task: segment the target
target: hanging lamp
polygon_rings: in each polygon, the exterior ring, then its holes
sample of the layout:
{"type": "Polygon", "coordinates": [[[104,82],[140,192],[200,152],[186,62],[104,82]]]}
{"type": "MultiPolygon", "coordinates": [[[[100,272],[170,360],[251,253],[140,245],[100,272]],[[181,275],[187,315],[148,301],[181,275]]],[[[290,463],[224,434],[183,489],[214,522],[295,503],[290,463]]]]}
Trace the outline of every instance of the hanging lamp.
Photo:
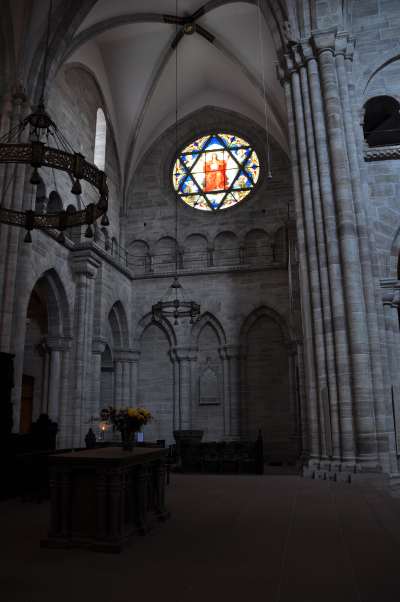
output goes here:
{"type": "MultiPolygon", "coordinates": [[[[190,318],[190,323],[194,323],[200,314],[200,305],[192,300],[188,300],[183,287],[179,280],[178,273],[178,201],[179,197],[175,192],[175,272],[173,281],[163,297],[157,303],[152,306],[152,315],[154,320],[160,321],[166,318],[173,318],[176,326],[179,322],[179,318],[190,318]]],[[[175,54],[175,138],[176,156],[178,153],[178,62],[177,45],[174,46],[175,54]]],[[[176,32],[178,28],[178,1],[176,0],[176,32]]]]}
{"type": "Polygon", "coordinates": [[[49,44],[49,38],[52,7],[52,0],[50,0],[49,7],[41,94],[38,106],[34,111],[0,139],[0,164],[14,164],[15,167],[4,187],[0,207],[0,223],[26,228],[25,242],[32,242],[31,231],[36,229],[41,230],[58,230],[60,234],[59,241],[63,240],[63,232],[68,228],[86,225],[85,237],[93,237],[92,225],[100,216],[103,227],[109,224],[107,216],[108,202],[108,191],[106,174],[94,165],[86,161],[82,154],[75,151],[46,111],[44,101],[49,44]],[[13,179],[18,165],[31,165],[33,169],[29,182],[34,188],[43,183],[39,169],[48,168],[56,172],[65,172],[71,180],[71,195],[80,196],[82,192],[81,182],[86,181],[96,192],[98,201],[89,204],[83,209],[72,212],[63,210],[48,212],[37,211],[33,208],[25,210],[15,210],[4,206],[4,201],[13,179]],[[19,142],[28,131],[28,142],[19,142]],[[51,139],[52,145],[48,144],[51,139]]]}

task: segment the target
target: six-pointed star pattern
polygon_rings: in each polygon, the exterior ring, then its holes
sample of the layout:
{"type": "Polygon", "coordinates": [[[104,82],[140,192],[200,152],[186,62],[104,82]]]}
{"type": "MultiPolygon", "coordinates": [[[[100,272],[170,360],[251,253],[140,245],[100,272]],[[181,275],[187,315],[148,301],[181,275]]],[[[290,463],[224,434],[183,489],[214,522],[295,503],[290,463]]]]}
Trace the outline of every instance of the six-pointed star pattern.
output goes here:
{"type": "Polygon", "coordinates": [[[228,208],[243,200],[250,192],[258,180],[260,167],[257,155],[249,143],[235,135],[226,133],[219,133],[204,136],[195,140],[181,151],[175,163],[173,171],[173,185],[180,198],[187,204],[196,209],[211,211],[228,208]]]}

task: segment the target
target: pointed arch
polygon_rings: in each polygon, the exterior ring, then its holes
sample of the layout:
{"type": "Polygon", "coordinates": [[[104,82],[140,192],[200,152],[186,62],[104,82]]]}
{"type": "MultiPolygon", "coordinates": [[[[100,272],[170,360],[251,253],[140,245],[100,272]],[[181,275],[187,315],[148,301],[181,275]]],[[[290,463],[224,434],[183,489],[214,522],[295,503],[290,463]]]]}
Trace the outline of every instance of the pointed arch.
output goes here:
{"type": "Polygon", "coordinates": [[[133,340],[135,348],[139,348],[141,340],[145,331],[150,325],[154,324],[158,326],[166,335],[169,342],[170,348],[174,347],[177,343],[175,331],[168,320],[164,319],[160,321],[154,321],[151,311],[141,318],[136,327],[133,340]]]}
{"type": "Polygon", "coordinates": [[[399,279],[400,273],[399,269],[400,255],[400,226],[397,230],[392,242],[390,253],[390,256],[386,258],[387,265],[385,266],[386,276],[399,279]]]}
{"type": "Polygon", "coordinates": [[[52,337],[67,337],[71,336],[71,314],[68,299],[64,285],[57,271],[53,267],[43,273],[37,280],[32,288],[26,301],[26,308],[25,312],[27,311],[32,294],[38,287],[42,289],[47,296],[48,326],[48,334],[52,337]]]}
{"type": "Polygon", "coordinates": [[[194,345],[197,345],[200,335],[204,328],[208,325],[212,328],[216,335],[218,339],[221,346],[226,345],[226,337],[224,329],[220,322],[214,315],[209,312],[205,312],[193,326],[191,333],[192,340],[194,345]]]}
{"type": "Polygon", "coordinates": [[[116,301],[112,307],[108,314],[108,320],[110,325],[114,349],[129,349],[129,327],[126,313],[121,301],[116,301]]]}
{"type": "Polygon", "coordinates": [[[248,334],[251,329],[259,318],[263,317],[267,317],[273,320],[279,327],[282,333],[283,338],[286,344],[289,344],[291,338],[288,326],[286,320],[275,310],[266,306],[261,306],[251,312],[243,322],[240,332],[240,342],[242,346],[245,346],[248,334]]]}

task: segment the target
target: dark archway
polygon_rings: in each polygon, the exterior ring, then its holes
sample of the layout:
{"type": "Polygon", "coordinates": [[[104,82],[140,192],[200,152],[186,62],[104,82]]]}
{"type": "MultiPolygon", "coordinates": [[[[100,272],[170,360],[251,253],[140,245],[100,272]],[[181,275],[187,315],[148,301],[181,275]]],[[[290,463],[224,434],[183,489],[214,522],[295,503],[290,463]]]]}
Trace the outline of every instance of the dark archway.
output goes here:
{"type": "Polygon", "coordinates": [[[55,357],[63,341],[70,336],[70,321],[69,308],[65,290],[57,273],[53,269],[46,272],[35,284],[28,301],[26,313],[26,327],[22,383],[22,388],[20,418],[20,432],[29,432],[32,422],[42,413],[48,414],[53,420],[58,420],[60,411],[59,402],[60,384],[58,370],[58,358],[55,357]]]}
{"type": "Polygon", "coordinates": [[[400,144],[400,104],[395,98],[388,96],[378,96],[370,99],[366,102],[365,107],[364,125],[363,126],[365,139],[369,147],[400,144]]]}
{"type": "Polygon", "coordinates": [[[264,451],[267,461],[280,462],[293,461],[298,453],[296,409],[291,392],[290,371],[290,362],[287,332],[282,318],[275,312],[267,308],[259,308],[246,319],[241,332],[242,362],[241,411],[242,437],[251,440],[255,440],[260,429],[264,440],[264,451]]]}

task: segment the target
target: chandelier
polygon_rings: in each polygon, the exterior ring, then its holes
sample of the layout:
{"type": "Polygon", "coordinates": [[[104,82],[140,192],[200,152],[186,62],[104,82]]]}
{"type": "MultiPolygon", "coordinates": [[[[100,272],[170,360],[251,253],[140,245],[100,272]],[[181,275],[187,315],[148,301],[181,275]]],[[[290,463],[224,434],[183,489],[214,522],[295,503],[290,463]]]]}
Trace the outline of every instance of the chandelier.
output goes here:
{"type": "MultiPolygon", "coordinates": [[[[85,157],[74,150],[45,109],[44,102],[45,78],[48,52],[51,11],[52,6],[50,2],[47,32],[47,40],[43,66],[43,80],[40,101],[35,110],[0,139],[0,164],[15,164],[8,182],[5,182],[3,197],[0,203],[0,223],[26,228],[25,242],[32,242],[31,231],[35,229],[44,230],[56,230],[60,232],[59,241],[63,240],[65,229],[73,227],[86,225],[85,237],[89,238],[93,237],[92,224],[102,216],[101,225],[106,226],[110,225],[107,217],[108,201],[108,191],[106,174],[94,165],[86,161],[85,157]],[[87,182],[96,192],[97,200],[82,209],[76,210],[72,203],[67,210],[43,212],[34,207],[23,210],[17,210],[4,206],[4,200],[13,179],[18,165],[31,165],[32,171],[29,182],[33,187],[38,186],[44,182],[39,171],[42,168],[48,168],[53,171],[53,178],[56,183],[55,173],[65,172],[71,181],[71,194],[80,197],[82,190],[81,182],[87,182]],[[27,138],[28,142],[20,142],[27,138]]],[[[6,174],[10,175],[5,167],[6,174]]]]}
{"type": "MultiPolygon", "coordinates": [[[[163,298],[152,306],[152,315],[154,320],[159,321],[166,318],[173,318],[176,326],[179,322],[179,318],[190,318],[190,323],[193,323],[200,316],[200,305],[193,301],[187,299],[183,287],[179,281],[178,273],[178,195],[175,191],[175,272],[173,281],[163,298]]],[[[178,53],[177,45],[171,47],[175,50],[175,138],[176,154],[178,151],[178,53]]],[[[178,1],[176,0],[176,35],[178,26],[178,1]]]]}
{"type": "Polygon", "coordinates": [[[152,306],[152,310],[153,318],[158,321],[162,320],[164,318],[174,318],[174,324],[177,325],[179,318],[190,317],[190,323],[194,323],[200,314],[200,305],[192,301],[186,300],[184,290],[176,274],[173,281],[162,300],[152,306]]]}

